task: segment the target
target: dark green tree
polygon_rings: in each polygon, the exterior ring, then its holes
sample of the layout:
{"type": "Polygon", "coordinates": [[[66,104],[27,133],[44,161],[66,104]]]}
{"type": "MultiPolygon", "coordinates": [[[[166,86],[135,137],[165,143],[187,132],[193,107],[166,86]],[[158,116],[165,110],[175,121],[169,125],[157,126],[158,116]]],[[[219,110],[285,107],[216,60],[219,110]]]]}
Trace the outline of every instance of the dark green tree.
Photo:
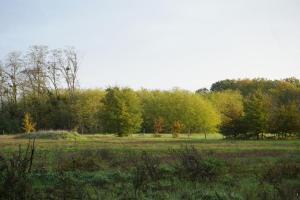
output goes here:
{"type": "Polygon", "coordinates": [[[140,100],[137,95],[134,91],[128,88],[122,88],[114,87],[106,89],[106,94],[102,102],[103,103],[102,120],[104,127],[104,131],[117,134],[120,136],[126,136],[126,135],[140,131],[142,120],[142,113],[140,100]]]}
{"type": "Polygon", "coordinates": [[[227,91],[209,93],[208,97],[209,99],[220,113],[221,114],[221,118],[220,131],[223,135],[231,137],[236,137],[240,134],[244,132],[244,128],[242,125],[242,120],[244,116],[244,111],[243,98],[240,93],[241,92],[237,91],[225,90],[227,91]]]}
{"type": "Polygon", "coordinates": [[[274,91],[272,95],[273,99],[271,110],[272,108],[271,117],[271,122],[270,131],[275,134],[283,136],[287,136],[287,134],[300,134],[300,88],[286,86],[286,87],[281,86],[281,88],[274,91]]]}
{"type": "Polygon", "coordinates": [[[270,114],[269,115],[271,101],[268,95],[263,94],[262,91],[258,90],[256,92],[248,96],[245,101],[245,116],[243,122],[244,123],[250,138],[252,135],[259,139],[259,135],[264,133],[268,130],[269,126],[268,126],[270,114]]]}

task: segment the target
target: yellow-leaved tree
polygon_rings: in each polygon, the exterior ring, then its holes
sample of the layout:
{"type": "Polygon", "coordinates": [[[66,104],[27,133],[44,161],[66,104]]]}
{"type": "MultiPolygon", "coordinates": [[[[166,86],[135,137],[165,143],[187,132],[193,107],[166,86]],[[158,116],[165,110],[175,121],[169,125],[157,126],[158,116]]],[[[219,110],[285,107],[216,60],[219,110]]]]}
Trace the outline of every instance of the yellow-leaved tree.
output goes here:
{"type": "Polygon", "coordinates": [[[172,128],[172,136],[175,138],[179,137],[179,134],[184,127],[184,124],[178,120],[177,120],[173,123],[172,128]]]}
{"type": "Polygon", "coordinates": [[[23,129],[25,132],[26,133],[30,133],[34,131],[35,131],[35,129],[36,123],[34,123],[30,115],[30,113],[26,112],[23,119],[23,129]]]}
{"type": "Polygon", "coordinates": [[[157,117],[159,118],[155,119],[154,124],[154,132],[156,137],[157,137],[161,136],[158,134],[161,133],[163,131],[164,119],[161,117],[157,117]]]}

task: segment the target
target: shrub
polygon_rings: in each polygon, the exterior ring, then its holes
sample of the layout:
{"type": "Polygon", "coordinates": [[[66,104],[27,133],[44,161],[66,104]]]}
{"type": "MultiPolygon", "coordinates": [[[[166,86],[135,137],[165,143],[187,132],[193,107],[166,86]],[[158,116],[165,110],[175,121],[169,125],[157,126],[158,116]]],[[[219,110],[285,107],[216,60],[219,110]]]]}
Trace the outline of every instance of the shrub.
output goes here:
{"type": "Polygon", "coordinates": [[[32,189],[32,185],[30,177],[32,165],[34,157],[35,149],[35,140],[29,142],[25,151],[19,145],[19,151],[12,155],[11,159],[6,159],[2,156],[0,156],[0,199],[6,200],[9,199],[30,199],[33,194],[32,189]]]}
{"type": "Polygon", "coordinates": [[[279,162],[281,163],[277,163],[268,168],[263,174],[262,179],[272,184],[276,184],[280,183],[283,179],[294,179],[300,176],[300,165],[299,163],[283,162],[279,162]]]}
{"type": "Polygon", "coordinates": [[[177,151],[173,150],[173,155],[175,159],[176,160],[177,160],[176,168],[181,177],[189,179],[194,181],[198,180],[203,181],[211,181],[215,179],[221,175],[224,171],[225,170],[223,162],[214,158],[205,158],[194,146],[188,147],[190,146],[186,146],[180,150],[177,151]]]}
{"type": "Polygon", "coordinates": [[[287,179],[282,181],[278,187],[279,188],[276,188],[278,192],[278,196],[283,200],[288,199],[294,200],[299,199],[300,192],[300,188],[299,175],[298,178],[294,179],[290,180],[292,179],[287,180],[287,179]]]}
{"type": "Polygon", "coordinates": [[[98,157],[102,158],[101,159],[110,161],[114,160],[116,155],[115,154],[115,153],[108,149],[100,149],[96,151],[97,158],[98,157]]]}
{"type": "Polygon", "coordinates": [[[150,181],[154,181],[156,182],[160,179],[161,175],[160,170],[160,162],[159,158],[152,155],[144,151],[143,151],[139,162],[136,166],[133,174],[132,181],[136,198],[137,196],[138,191],[139,191],[145,188],[150,181]]]}
{"type": "Polygon", "coordinates": [[[85,183],[81,182],[79,178],[76,177],[71,173],[60,171],[58,171],[55,177],[55,181],[54,185],[46,189],[44,195],[46,195],[45,199],[91,199],[90,196],[89,192],[88,187],[85,183]]]}
{"type": "Polygon", "coordinates": [[[299,181],[300,175],[300,164],[296,162],[286,162],[282,161],[278,163],[277,163],[266,169],[267,170],[263,173],[261,181],[265,181],[272,185],[277,192],[279,199],[296,199],[299,197],[300,191],[300,185],[299,181]]]}
{"type": "Polygon", "coordinates": [[[76,153],[63,153],[61,152],[59,153],[57,163],[58,161],[57,169],[60,171],[77,171],[75,170],[82,171],[95,171],[100,169],[100,166],[99,161],[93,152],[89,151],[82,151],[84,152],[76,153]]]}

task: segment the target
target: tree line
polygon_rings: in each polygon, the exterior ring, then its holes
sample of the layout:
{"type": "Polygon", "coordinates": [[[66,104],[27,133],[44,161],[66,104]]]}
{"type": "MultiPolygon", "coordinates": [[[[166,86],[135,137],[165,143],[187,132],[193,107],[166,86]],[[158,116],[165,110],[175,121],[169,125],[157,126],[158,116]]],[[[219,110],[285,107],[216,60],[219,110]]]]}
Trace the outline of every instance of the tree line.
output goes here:
{"type": "MultiPolygon", "coordinates": [[[[300,83],[299,79],[293,77],[280,80],[254,79],[226,80],[219,81],[213,84],[208,94],[220,112],[223,119],[220,128],[221,131],[224,135],[232,137],[244,137],[246,138],[253,137],[260,138],[265,132],[280,137],[285,137],[288,135],[299,135],[300,129],[300,83]],[[231,91],[236,93],[235,96],[226,94],[231,91]],[[232,104],[234,97],[236,102],[232,104]],[[227,97],[228,101],[225,100],[227,97]]],[[[203,90],[199,90],[198,93],[203,93],[203,90]]]]}
{"type": "Polygon", "coordinates": [[[194,92],[179,89],[167,90],[134,90],[130,88],[110,87],[105,90],[99,89],[80,89],[78,81],[79,60],[78,54],[74,48],[70,47],[62,49],[50,49],[46,46],[32,46],[25,53],[17,52],[10,52],[0,64],[0,132],[5,133],[22,133],[22,122],[25,116],[33,121],[36,129],[56,129],[75,130],[81,133],[115,133],[121,136],[139,132],[160,134],[161,133],[173,133],[175,137],[180,133],[210,133],[221,132],[225,137],[242,138],[259,138],[266,134],[283,137],[290,135],[299,135],[300,129],[300,81],[294,77],[280,80],[254,79],[224,80],[213,83],[210,89],[202,88],[194,92]]]}

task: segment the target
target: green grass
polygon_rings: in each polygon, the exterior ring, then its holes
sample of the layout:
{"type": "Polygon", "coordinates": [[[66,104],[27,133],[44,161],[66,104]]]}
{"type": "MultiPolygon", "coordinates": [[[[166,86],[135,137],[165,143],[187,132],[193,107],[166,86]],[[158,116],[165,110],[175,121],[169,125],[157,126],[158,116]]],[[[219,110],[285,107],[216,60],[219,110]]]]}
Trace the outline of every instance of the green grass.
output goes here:
{"type": "MultiPolygon", "coordinates": [[[[280,197],[280,193],[276,190],[277,185],[282,186],[281,194],[294,194],[300,184],[298,177],[288,177],[277,183],[276,187],[269,182],[262,179],[264,174],[273,166],[281,164],[289,164],[288,172],[293,170],[292,166],[300,166],[300,140],[225,140],[220,134],[209,134],[205,140],[203,134],[193,134],[189,136],[182,133],[179,138],[174,138],[169,134],[164,134],[160,137],[155,137],[151,134],[135,134],[128,137],[119,137],[107,134],[79,135],[75,137],[57,137],[53,135],[36,139],[36,152],[33,167],[34,172],[32,176],[34,188],[42,190],[49,188],[56,194],[71,192],[72,195],[80,195],[81,191],[89,192],[100,199],[196,199],[265,199],[275,199],[284,199],[288,196],[280,197]],[[179,176],[174,164],[178,156],[172,157],[170,152],[184,148],[186,146],[194,146],[205,157],[216,159],[222,163],[224,173],[215,180],[206,182],[184,179],[179,176]],[[136,167],[142,163],[141,154],[144,150],[160,160],[159,170],[164,173],[158,181],[147,181],[145,188],[140,189],[136,195],[132,186],[136,171],[136,167]],[[81,189],[70,187],[64,187],[64,185],[77,185],[81,189]],[[67,188],[71,191],[61,191],[67,188]],[[57,172],[63,170],[62,174],[57,172]]],[[[29,137],[20,137],[20,135],[2,135],[0,139],[0,153],[9,157],[12,153],[17,151],[19,144],[25,149],[29,137]]],[[[276,170],[274,176],[278,176],[276,170]]]]}
{"type": "Polygon", "coordinates": [[[189,137],[188,135],[181,134],[180,138],[174,138],[169,134],[163,134],[163,136],[158,138],[153,136],[152,134],[135,134],[128,137],[117,137],[113,135],[106,134],[80,135],[76,133],[72,134],[67,132],[66,136],[63,134],[52,133],[43,135],[32,134],[31,136],[27,135],[6,135],[0,136],[0,147],[2,151],[17,149],[18,144],[25,145],[28,141],[28,137],[38,135],[36,141],[38,149],[42,151],[50,151],[59,149],[63,151],[75,151],[86,150],[109,149],[119,151],[127,150],[140,151],[144,150],[157,152],[166,151],[172,148],[179,148],[183,145],[193,145],[197,148],[205,151],[241,153],[239,152],[257,152],[262,153],[267,152],[277,152],[279,156],[283,153],[291,154],[300,153],[300,140],[228,140],[220,139],[220,135],[214,135],[212,134],[204,140],[204,136],[200,134],[195,134],[189,137]]]}
{"type": "Polygon", "coordinates": [[[57,140],[68,140],[72,141],[77,140],[77,141],[86,139],[85,137],[81,135],[76,132],[73,132],[61,130],[43,130],[45,131],[40,131],[29,133],[19,135],[17,138],[24,139],[34,139],[32,138],[38,139],[57,140]]]}

